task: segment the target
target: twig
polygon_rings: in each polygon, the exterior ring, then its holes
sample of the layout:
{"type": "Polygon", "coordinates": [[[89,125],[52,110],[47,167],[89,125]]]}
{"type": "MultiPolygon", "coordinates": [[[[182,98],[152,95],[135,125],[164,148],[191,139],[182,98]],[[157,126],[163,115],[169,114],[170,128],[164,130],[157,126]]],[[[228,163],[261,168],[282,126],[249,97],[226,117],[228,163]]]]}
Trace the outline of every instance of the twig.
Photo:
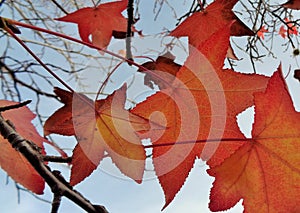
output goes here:
{"type": "MultiPolygon", "coordinates": [[[[55,73],[50,69],[48,67],[45,63],[43,63],[41,59],[33,53],[29,47],[17,36],[16,35],[10,27],[5,26],[3,28],[21,45],[40,65],[50,74],[64,86],[70,91],[73,92],[75,91],[65,82],[55,73]]],[[[6,23],[4,24],[10,23],[8,22],[2,21],[6,23]]]]}
{"type": "Polygon", "coordinates": [[[71,163],[72,159],[71,157],[67,157],[53,156],[43,156],[43,161],[47,162],[51,162],[64,163],[71,163]]]}
{"type": "MultiPolygon", "coordinates": [[[[134,23],[134,19],[133,15],[134,11],[133,4],[133,0],[130,0],[128,1],[127,12],[128,17],[127,21],[127,25],[126,42],[126,58],[131,61],[133,61],[133,58],[131,48],[131,44],[132,30],[132,26],[134,23]]],[[[130,64],[132,63],[128,62],[129,65],[132,65],[130,64]]]]}
{"type": "MultiPolygon", "coordinates": [[[[105,49],[99,47],[87,42],[82,41],[66,35],[52,31],[35,26],[28,24],[23,23],[10,19],[6,19],[2,17],[1,16],[2,20],[5,20],[5,24],[6,22],[31,29],[38,30],[38,31],[47,33],[75,42],[82,44],[91,48],[99,50],[111,55],[112,56],[127,62],[128,63],[133,65],[140,69],[140,71],[147,72],[156,77],[162,81],[167,85],[170,85],[170,82],[167,81],[155,72],[155,71],[147,69],[147,68],[135,62],[115,53],[105,49]]],[[[73,89],[66,85],[69,90],[69,91],[73,91],[73,89]]],[[[39,62],[42,60],[37,60],[41,65],[45,63],[42,62],[42,64],[39,62]]],[[[48,69],[50,68],[46,68],[49,73],[48,69]]],[[[27,50],[28,48],[29,47],[25,48],[27,50]]],[[[60,80],[61,84],[62,83],[61,81],[63,80],[60,80]]],[[[26,46],[24,43],[22,44],[26,46]]]]}
{"type": "MultiPolygon", "coordinates": [[[[21,193],[21,191],[26,192],[28,193],[36,199],[46,203],[51,204],[52,202],[48,200],[42,198],[38,196],[29,190],[20,186],[19,184],[15,182],[16,189],[18,190],[18,195],[20,190],[21,193]]],[[[18,200],[19,202],[19,197],[18,200]]]]}
{"type": "Polygon", "coordinates": [[[52,205],[51,213],[57,213],[61,202],[61,197],[63,197],[59,194],[54,194],[52,205]]]}
{"type": "Polygon", "coordinates": [[[188,12],[177,19],[178,22],[176,24],[177,27],[181,22],[183,20],[188,17],[192,14],[199,11],[203,11],[204,10],[204,6],[205,2],[204,0],[202,4],[199,4],[199,1],[193,0],[193,2],[188,12]]]}
{"type": "Polygon", "coordinates": [[[0,67],[7,71],[11,78],[13,79],[14,83],[14,87],[19,95],[17,84],[19,84],[33,91],[39,95],[43,95],[49,97],[58,99],[57,98],[55,95],[42,91],[27,83],[19,79],[16,75],[15,71],[11,69],[4,63],[0,61],[0,67]]]}
{"type": "Polygon", "coordinates": [[[30,103],[31,103],[31,100],[29,100],[16,104],[10,105],[8,106],[0,107],[0,112],[3,112],[8,110],[15,109],[25,106],[30,103]]]}
{"type": "Polygon", "coordinates": [[[55,0],[51,0],[59,9],[67,15],[69,13],[55,0]]]}
{"type": "MultiPolygon", "coordinates": [[[[7,22],[9,23],[23,27],[46,33],[63,38],[77,43],[82,44],[96,50],[104,52],[110,55],[119,59],[128,62],[126,63],[130,63],[135,66],[144,71],[150,71],[141,65],[122,56],[113,52],[100,47],[96,46],[91,43],[85,42],[75,38],[57,32],[51,31],[47,29],[42,28],[28,24],[16,21],[11,19],[8,19],[1,17],[0,18],[5,20],[6,24],[7,22]]],[[[1,29],[1,25],[0,27],[1,29]]]]}
{"type": "Polygon", "coordinates": [[[24,156],[33,167],[41,176],[49,186],[54,194],[61,193],[61,195],[66,197],[75,203],[79,206],[86,211],[90,213],[107,213],[107,210],[102,206],[98,206],[91,204],[91,202],[85,198],[78,192],[71,187],[68,183],[61,175],[59,176],[46,165],[44,164],[43,157],[39,149],[36,149],[32,142],[28,141],[18,134],[15,130],[9,123],[9,122],[4,119],[0,112],[0,132],[3,137],[8,140],[11,145],[24,156]]]}

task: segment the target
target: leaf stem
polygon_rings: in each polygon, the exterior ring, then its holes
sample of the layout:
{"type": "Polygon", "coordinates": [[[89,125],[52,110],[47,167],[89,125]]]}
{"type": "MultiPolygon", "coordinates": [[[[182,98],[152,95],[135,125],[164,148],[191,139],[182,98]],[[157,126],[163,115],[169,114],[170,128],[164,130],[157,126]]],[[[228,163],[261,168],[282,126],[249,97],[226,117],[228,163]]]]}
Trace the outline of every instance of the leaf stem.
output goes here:
{"type": "Polygon", "coordinates": [[[103,92],[104,88],[107,84],[110,78],[113,74],[118,68],[122,63],[118,63],[110,73],[109,72],[106,78],[103,82],[99,88],[97,92],[97,94],[95,98],[95,102],[97,100],[101,92],[103,92]]]}
{"type": "Polygon", "coordinates": [[[173,142],[168,142],[160,144],[156,144],[146,145],[144,147],[145,149],[157,147],[161,147],[177,145],[193,144],[200,143],[204,143],[221,142],[239,142],[243,141],[245,142],[254,140],[250,138],[217,138],[215,139],[210,139],[204,140],[206,139],[198,140],[185,141],[173,142]]]}
{"type": "Polygon", "coordinates": [[[69,13],[55,0],[51,0],[61,11],[67,15],[69,13]]]}
{"type": "Polygon", "coordinates": [[[46,33],[63,38],[77,43],[82,44],[96,50],[104,52],[119,59],[127,62],[127,63],[139,68],[140,71],[149,72],[156,77],[162,81],[167,85],[171,86],[169,82],[153,71],[148,69],[145,67],[137,63],[122,56],[110,51],[103,48],[99,47],[96,46],[91,43],[82,41],[78,39],[71,37],[61,33],[59,33],[35,26],[28,24],[20,22],[11,19],[7,19],[5,20],[9,22],[12,24],[23,27],[35,30],[46,33]]]}
{"type": "MultiPolygon", "coordinates": [[[[74,42],[79,43],[94,49],[104,52],[122,60],[129,62],[131,61],[115,53],[100,47],[98,47],[92,44],[93,43],[85,42],[80,40],[66,35],[61,33],[59,33],[42,28],[32,25],[20,22],[10,19],[5,19],[12,24],[23,27],[46,33],[63,38],[74,42]]],[[[147,70],[147,69],[138,64],[134,63],[134,65],[140,68],[140,69],[147,70]]]]}
{"type": "Polygon", "coordinates": [[[94,0],[91,0],[94,6],[95,9],[97,6],[94,0]]]}
{"type": "Polygon", "coordinates": [[[4,29],[22,46],[39,64],[41,64],[42,67],[57,80],[70,91],[73,92],[75,91],[66,83],[57,75],[49,68],[48,67],[45,63],[40,60],[38,56],[36,56],[26,44],[17,36],[16,35],[10,28],[6,27],[4,29]]]}

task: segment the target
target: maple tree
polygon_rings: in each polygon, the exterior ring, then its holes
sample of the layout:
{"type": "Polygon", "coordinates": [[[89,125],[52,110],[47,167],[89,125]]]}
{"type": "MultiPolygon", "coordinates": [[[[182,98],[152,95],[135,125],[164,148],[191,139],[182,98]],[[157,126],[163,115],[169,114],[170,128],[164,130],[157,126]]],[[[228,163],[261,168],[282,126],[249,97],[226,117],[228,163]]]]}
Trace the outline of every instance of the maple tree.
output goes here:
{"type": "MultiPolygon", "coordinates": [[[[285,80],[281,66],[270,77],[256,73],[255,65],[253,74],[239,72],[235,65],[239,60],[235,53],[236,49],[232,37],[248,37],[250,61],[254,64],[254,58],[260,58],[258,47],[253,45],[259,40],[269,52],[267,40],[271,33],[279,36],[294,48],[294,56],[297,49],[294,38],[298,37],[298,24],[288,11],[299,10],[298,1],[289,1],[284,4],[264,8],[259,0],[259,8],[279,21],[270,23],[267,17],[256,26],[261,13],[257,12],[253,19],[255,23],[251,30],[232,10],[239,0],[216,0],[208,4],[204,1],[198,1],[194,8],[194,2],[185,20],[179,23],[177,27],[166,35],[174,38],[188,37],[188,54],[183,63],[176,62],[177,54],[172,52],[176,42],[167,44],[167,50],[155,59],[149,57],[132,55],[133,44],[131,38],[137,31],[138,20],[133,20],[133,0],[121,0],[98,4],[94,2],[94,7],[77,7],[76,11],[69,13],[57,2],[52,1],[66,16],[55,17],[57,21],[76,23],[80,39],[73,38],[66,32],[58,32],[36,26],[11,19],[1,18],[0,26],[6,34],[14,38],[50,75],[64,86],[65,90],[48,81],[46,76],[39,75],[55,93],[44,92],[36,87],[38,80],[31,85],[19,79],[13,69],[1,61],[1,68],[13,78],[15,91],[20,95],[17,83],[40,95],[59,100],[64,105],[53,110],[53,114],[42,120],[44,137],[41,137],[31,122],[35,116],[20,100],[16,102],[0,100],[0,112],[1,148],[0,165],[10,177],[33,193],[42,194],[47,182],[53,193],[52,212],[57,212],[63,195],[88,212],[107,212],[105,207],[93,204],[72,188],[89,177],[108,158],[123,174],[137,183],[142,183],[146,169],[146,160],[151,159],[154,167],[154,171],[165,196],[165,203],[162,209],[167,208],[184,185],[196,161],[200,159],[210,168],[206,172],[215,179],[211,189],[209,207],[211,211],[221,211],[230,209],[242,198],[245,212],[299,212],[300,174],[299,113],[295,111],[288,87],[285,80]],[[55,66],[44,62],[18,35],[22,32],[24,27],[80,44],[81,48],[86,46],[99,51],[104,59],[108,60],[107,55],[120,60],[106,75],[92,92],[94,96],[77,90],[60,75],[53,71],[55,66]],[[121,76],[122,86],[107,94],[105,88],[119,69],[135,69],[136,73],[143,77],[143,85],[155,93],[126,109],[130,85],[121,76]],[[237,116],[252,106],[255,110],[252,136],[247,139],[238,125],[237,116]],[[75,144],[71,153],[67,153],[50,139],[53,134],[65,136],[74,136],[75,144]],[[109,48],[113,38],[126,38],[126,58],[118,54],[109,48]],[[60,171],[54,170],[47,164],[51,161],[70,164],[70,178],[64,177],[60,171]],[[44,147],[46,142],[61,156],[49,156],[44,147]],[[127,19],[121,13],[127,9],[127,19]],[[150,145],[144,144],[147,139],[151,141],[150,145]],[[143,63],[139,63],[140,58],[144,58],[143,63]],[[146,155],[150,148],[152,154],[146,155]],[[225,62],[230,68],[223,67],[225,62]]],[[[294,77],[299,80],[297,69],[294,77]]],[[[73,57],[68,57],[69,52],[65,57],[69,61],[73,57]]],[[[67,49],[70,44],[64,43],[67,49]]]]}

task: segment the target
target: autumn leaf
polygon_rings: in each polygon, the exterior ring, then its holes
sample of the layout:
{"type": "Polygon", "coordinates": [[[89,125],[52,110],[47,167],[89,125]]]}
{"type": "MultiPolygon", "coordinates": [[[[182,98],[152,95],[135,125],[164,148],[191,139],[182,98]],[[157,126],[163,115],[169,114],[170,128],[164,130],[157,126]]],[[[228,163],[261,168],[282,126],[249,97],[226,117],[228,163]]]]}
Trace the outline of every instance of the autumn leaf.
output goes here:
{"type": "Polygon", "coordinates": [[[264,40],[265,36],[264,38],[264,33],[268,32],[268,30],[264,27],[266,26],[262,26],[258,32],[257,31],[257,36],[263,40],[264,40]]]}
{"type": "Polygon", "coordinates": [[[139,104],[132,110],[133,113],[144,117],[162,125],[166,123],[167,128],[165,131],[159,130],[152,130],[141,136],[145,138],[150,137],[153,144],[153,161],[156,173],[165,195],[166,202],[164,208],[171,202],[184,183],[193,165],[196,158],[200,157],[204,160],[208,160],[208,164],[211,166],[219,165],[223,160],[231,155],[241,144],[244,138],[237,125],[235,116],[253,104],[253,93],[259,91],[265,91],[268,78],[259,75],[238,73],[231,70],[223,70],[222,67],[228,50],[231,22],[225,26],[220,27],[218,31],[209,36],[207,40],[199,44],[198,49],[192,49],[187,60],[177,73],[174,81],[169,86],[150,97],[146,101],[139,104]],[[233,139],[232,141],[220,142],[222,138],[229,138],[233,139]],[[212,138],[213,142],[204,143],[212,138]],[[152,112],[161,112],[155,114],[152,112]]]}
{"type": "Polygon", "coordinates": [[[195,47],[198,47],[200,43],[205,41],[213,34],[221,28],[227,25],[233,21],[235,21],[231,28],[230,35],[235,36],[254,35],[252,31],[244,24],[240,21],[232,11],[233,6],[236,4],[237,0],[223,1],[225,0],[216,0],[201,12],[196,12],[185,20],[175,29],[170,33],[171,36],[180,37],[184,36],[188,36],[189,40],[189,44],[195,47]]]}
{"type": "Polygon", "coordinates": [[[292,34],[297,35],[298,35],[298,31],[296,26],[287,18],[285,18],[284,21],[286,22],[288,29],[285,29],[284,25],[281,26],[278,33],[281,37],[286,38],[287,36],[287,34],[292,35],[292,34]]]}
{"type": "Polygon", "coordinates": [[[94,102],[82,94],[75,94],[56,88],[55,92],[60,98],[65,105],[54,113],[46,122],[44,128],[45,134],[55,133],[65,135],[75,135],[78,141],[77,145],[73,151],[72,161],[71,178],[70,183],[74,185],[80,182],[95,170],[103,158],[105,151],[110,156],[112,160],[120,170],[124,174],[140,183],[143,176],[146,155],[143,147],[135,132],[146,130],[150,128],[148,121],[137,116],[129,113],[124,108],[126,97],[126,84],[104,100],[98,100],[94,102]]]}
{"type": "Polygon", "coordinates": [[[291,22],[288,18],[285,18],[284,20],[287,24],[288,25],[288,29],[287,30],[288,34],[291,34],[298,35],[298,31],[296,25],[291,22]]]}
{"type": "MultiPolygon", "coordinates": [[[[9,142],[0,135],[0,165],[2,169],[6,171],[9,176],[29,190],[37,194],[42,194],[45,186],[45,182],[42,178],[31,165],[22,154],[14,149],[9,142]]],[[[42,152],[45,153],[43,146],[43,144],[46,140],[41,137],[31,122],[36,116],[26,107],[16,109],[12,109],[1,113],[5,119],[10,120],[14,125],[16,130],[22,137],[35,143],[38,147],[42,148],[42,152]]],[[[0,107],[12,105],[18,103],[14,102],[5,100],[0,100],[0,107]]]]}
{"type": "MultiPolygon", "coordinates": [[[[54,90],[55,94],[59,97],[61,102],[65,104],[65,106],[56,111],[52,116],[47,119],[44,125],[44,135],[46,136],[52,133],[54,133],[67,136],[75,135],[75,132],[72,119],[73,116],[70,107],[72,107],[73,94],[59,88],[55,88],[54,90]]],[[[88,104],[90,102],[86,97],[80,94],[79,94],[84,101],[85,99],[88,104]]]]}
{"type": "Polygon", "coordinates": [[[208,173],[216,178],[211,189],[209,208],[213,211],[221,211],[226,210],[234,206],[241,199],[245,200],[243,202],[245,212],[300,212],[299,204],[300,200],[299,196],[300,190],[300,130],[299,126],[300,114],[296,112],[280,69],[271,78],[265,93],[256,93],[254,98],[255,104],[255,121],[252,132],[252,140],[247,142],[231,156],[220,165],[208,170],[208,173]]]}
{"type": "Polygon", "coordinates": [[[122,0],[108,3],[104,3],[95,8],[93,7],[88,7],[80,9],[63,17],[56,19],[57,20],[66,22],[70,22],[78,24],[79,33],[81,38],[84,42],[88,42],[102,48],[106,48],[110,42],[112,36],[114,32],[119,32],[118,35],[123,31],[126,36],[127,26],[127,22],[126,18],[122,16],[121,12],[126,9],[128,2],[127,0],[122,0]],[[91,34],[91,42],[89,38],[91,34]]]}
{"type": "Polygon", "coordinates": [[[281,26],[278,33],[282,38],[286,38],[287,35],[286,34],[287,30],[283,27],[285,26],[281,26]]]}
{"type": "Polygon", "coordinates": [[[289,1],[283,4],[282,6],[286,8],[299,10],[300,8],[300,0],[289,0],[289,1]]]}
{"type": "MultiPolygon", "coordinates": [[[[169,52],[168,52],[163,55],[158,57],[156,61],[154,63],[153,61],[142,64],[143,67],[149,70],[153,70],[154,72],[146,72],[145,75],[144,80],[144,84],[148,86],[153,89],[154,88],[153,84],[157,84],[160,89],[164,88],[174,81],[176,74],[179,70],[181,66],[178,64],[174,62],[175,57],[169,52]],[[156,77],[155,72],[156,71],[160,71],[160,75],[156,77]]],[[[141,71],[142,73],[142,70],[138,70],[141,71]]]]}

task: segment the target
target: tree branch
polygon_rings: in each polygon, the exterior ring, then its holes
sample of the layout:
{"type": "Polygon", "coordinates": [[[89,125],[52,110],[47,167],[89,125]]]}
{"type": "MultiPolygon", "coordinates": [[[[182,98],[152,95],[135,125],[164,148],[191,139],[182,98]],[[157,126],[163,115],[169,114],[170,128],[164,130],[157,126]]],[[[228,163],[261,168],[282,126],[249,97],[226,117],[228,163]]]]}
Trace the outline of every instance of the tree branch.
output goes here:
{"type": "Polygon", "coordinates": [[[52,156],[43,156],[43,161],[45,162],[49,162],[64,163],[71,163],[72,159],[72,157],[68,157],[52,156]]]}
{"type": "Polygon", "coordinates": [[[33,167],[41,176],[49,186],[56,197],[59,194],[66,197],[88,212],[93,213],[108,213],[106,209],[103,206],[90,204],[90,201],[85,198],[78,192],[72,188],[67,181],[62,177],[58,171],[53,171],[46,165],[44,163],[42,154],[40,153],[40,149],[38,149],[34,143],[25,139],[17,133],[9,121],[5,120],[0,113],[0,132],[3,137],[8,140],[10,144],[26,158],[33,167]]]}
{"type": "MultiPolygon", "coordinates": [[[[131,44],[132,30],[132,26],[134,23],[134,19],[133,15],[134,11],[133,4],[133,0],[129,0],[128,2],[127,11],[128,18],[127,21],[127,25],[126,42],[126,58],[129,60],[133,61],[133,58],[131,50],[131,44]]],[[[130,62],[129,65],[131,65],[130,62]]]]}
{"type": "Polygon", "coordinates": [[[57,213],[61,202],[61,197],[63,197],[59,194],[54,194],[52,205],[51,213],[57,213]]]}

